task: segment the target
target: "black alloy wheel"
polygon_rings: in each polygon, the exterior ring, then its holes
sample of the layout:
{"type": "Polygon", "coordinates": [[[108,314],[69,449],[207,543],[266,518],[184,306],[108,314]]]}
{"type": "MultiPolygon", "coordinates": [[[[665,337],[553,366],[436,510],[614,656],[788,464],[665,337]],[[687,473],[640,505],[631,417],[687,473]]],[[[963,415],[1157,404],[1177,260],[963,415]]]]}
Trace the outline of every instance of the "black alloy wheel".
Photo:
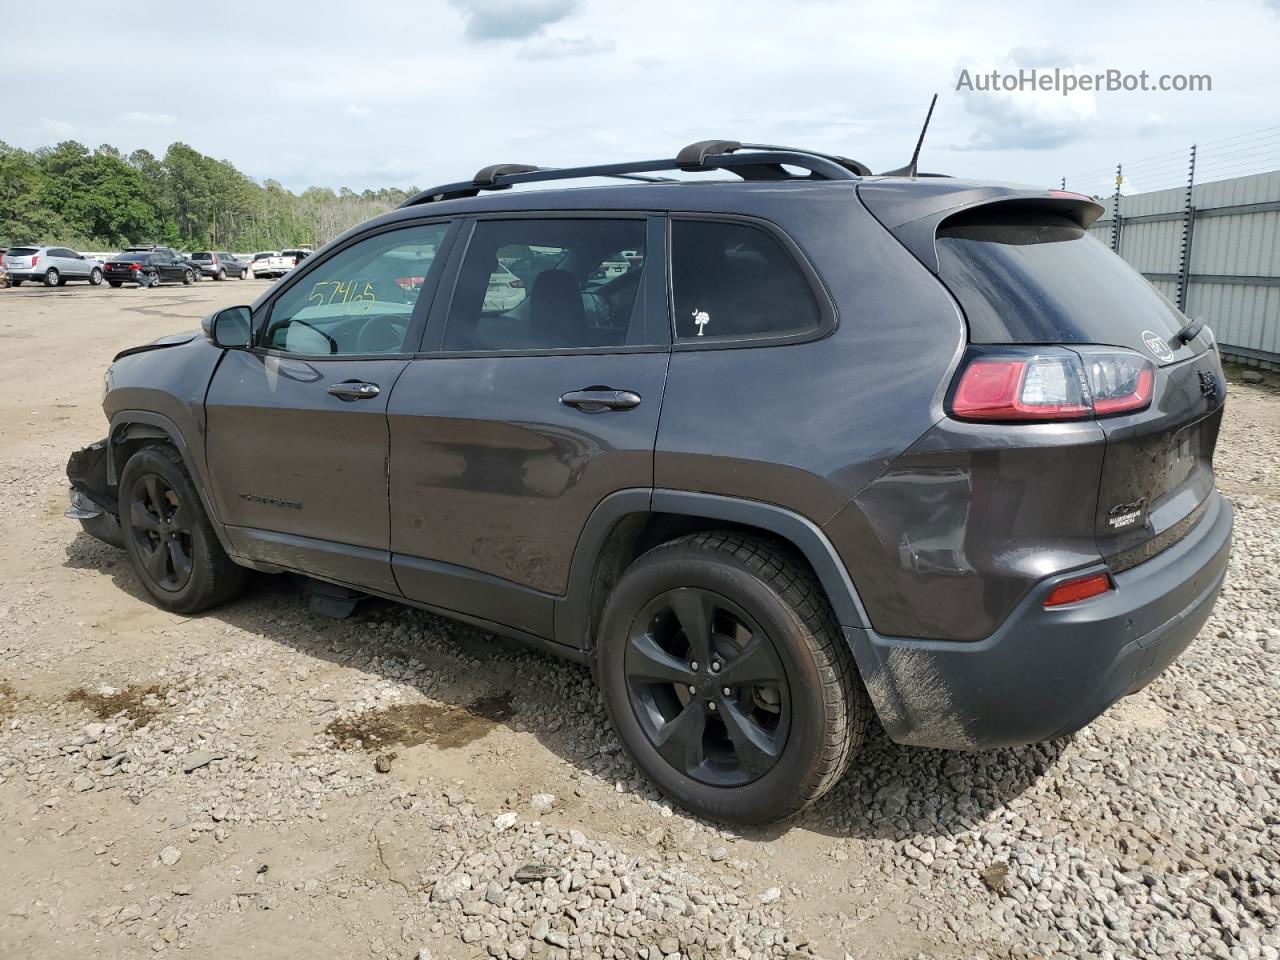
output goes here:
{"type": "Polygon", "coordinates": [[[154,473],[146,473],[137,477],[130,492],[129,509],[129,525],[141,564],[153,584],[160,589],[171,592],[180,592],[191,579],[193,564],[193,517],[190,507],[164,478],[154,473]]]}
{"type": "Polygon", "coordinates": [[[767,773],[779,759],[786,744],[791,722],[791,699],[785,671],[769,636],[741,606],[710,590],[684,586],[656,596],[635,620],[627,641],[624,665],[631,708],[650,742],[669,764],[698,782],[717,787],[733,787],[752,782],[767,773]]]}

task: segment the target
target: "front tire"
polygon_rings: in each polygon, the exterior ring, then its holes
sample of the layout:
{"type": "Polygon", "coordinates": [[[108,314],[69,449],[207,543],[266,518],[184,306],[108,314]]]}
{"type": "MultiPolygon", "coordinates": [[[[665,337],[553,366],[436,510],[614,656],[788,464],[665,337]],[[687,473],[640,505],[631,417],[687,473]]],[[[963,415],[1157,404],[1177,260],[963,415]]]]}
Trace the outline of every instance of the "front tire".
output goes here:
{"type": "Polygon", "coordinates": [[[224,281],[227,279],[227,275],[225,269],[219,269],[215,278],[219,281],[224,281]]]}
{"type": "Polygon", "coordinates": [[[52,287],[59,286],[61,282],[59,271],[55,268],[50,267],[44,274],[43,280],[45,287],[52,287]]]}
{"type": "Polygon", "coordinates": [[[94,268],[89,275],[89,281],[92,286],[97,286],[101,284],[103,280],[103,274],[101,270],[97,268],[94,268]]]}
{"type": "Polygon", "coordinates": [[[611,722],[632,759],[665,794],[697,814],[742,825],[764,823],[795,816],[835,785],[864,741],[871,707],[821,585],[798,555],[767,540],[724,531],[695,534],[658,546],[634,562],[614,588],[603,614],[595,669],[611,722]]]}
{"type": "Polygon", "coordinates": [[[179,454],[173,447],[158,445],[143,447],[128,460],[121,477],[119,491],[122,536],[133,569],[159,607],[178,613],[194,613],[222,604],[242,592],[248,573],[229,559],[219,543],[179,454]]]}

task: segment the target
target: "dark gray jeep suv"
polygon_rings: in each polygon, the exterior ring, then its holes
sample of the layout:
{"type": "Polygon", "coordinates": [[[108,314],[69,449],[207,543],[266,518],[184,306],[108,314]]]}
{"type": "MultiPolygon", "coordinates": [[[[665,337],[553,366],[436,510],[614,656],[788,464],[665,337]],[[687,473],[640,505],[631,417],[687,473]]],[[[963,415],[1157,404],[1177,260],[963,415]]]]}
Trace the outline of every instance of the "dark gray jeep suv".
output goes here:
{"type": "Polygon", "coordinates": [[[71,456],[72,511],[92,534],[121,544],[157,604],[194,613],[235,597],[248,569],[308,574],[329,604],[368,594],[438,611],[592,666],[616,731],[637,764],[672,798],[710,818],[753,823],[796,814],[836,782],[860,746],[872,712],[898,743],[964,749],[1035,742],[1071,733],[1158,674],[1189,644],[1208,617],[1227,568],[1233,510],[1216,490],[1211,464],[1225,395],[1215,342],[1087,231],[1102,208],[1083,195],[921,176],[877,176],[849,158],[730,142],[703,142],[664,160],[555,171],[507,164],[423,193],[328,244],[250,306],[211,315],[202,331],[122,352],[107,374],[108,437],[71,456]],[[506,186],[583,177],[623,177],[621,185],[510,192],[506,186]],[[651,175],[662,170],[719,171],[738,179],[676,181],[651,175]]]}

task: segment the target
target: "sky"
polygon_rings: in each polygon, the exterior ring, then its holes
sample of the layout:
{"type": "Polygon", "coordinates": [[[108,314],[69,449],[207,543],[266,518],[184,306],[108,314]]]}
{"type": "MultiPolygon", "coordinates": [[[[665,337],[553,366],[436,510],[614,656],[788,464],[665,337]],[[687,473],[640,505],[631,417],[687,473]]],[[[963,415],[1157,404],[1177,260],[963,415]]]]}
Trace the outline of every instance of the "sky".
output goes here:
{"type": "Polygon", "coordinates": [[[1197,2],[948,3],[872,4],[824,0],[628,0],[376,0],[359,4],[321,0],[156,7],[139,16],[111,16],[98,1],[61,0],[58,29],[16,28],[10,14],[0,38],[1,140],[28,150],[67,139],[160,153],[175,139],[291,189],[430,185],[464,179],[491,162],[518,162],[554,166],[672,156],[686,142],[714,138],[785,144],[853,156],[879,172],[907,162],[931,94],[940,96],[920,168],[961,176],[1083,188],[1112,181],[1118,160],[1130,165],[1125,191],[1175,185],[1185,179],[1187,145],[1200,142],[1206,173],[1233,174],[1255,164],[1280,166],[1280,0],[1197,2]],[[1031,68],[1086,73],[1208,74],[1210,92],[994,92],[956,88],[962,77],[1031,68]]]}

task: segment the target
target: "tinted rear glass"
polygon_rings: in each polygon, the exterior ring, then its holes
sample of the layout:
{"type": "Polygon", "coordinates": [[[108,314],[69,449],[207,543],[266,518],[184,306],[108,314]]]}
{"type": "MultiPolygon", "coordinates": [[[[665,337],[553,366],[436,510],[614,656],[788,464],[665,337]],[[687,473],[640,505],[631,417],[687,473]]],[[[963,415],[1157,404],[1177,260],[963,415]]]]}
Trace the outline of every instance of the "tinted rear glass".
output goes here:
{"type": "Polygon", "coordinates": [[[1135,331],[1149,330],[1171,337],[1182,325],[1173,306],[1115,253],[1073,221],[1060,215],[1024,211],[1000,213],[987,208],[947,220],[936,234],[941,277],[959,301],[968,321],[972,343],[1073,343],[1124,344],[1132,342],[1135,331]]]}
{"type": "Polygon", "coordinates": [[[209,252],[197,252],[191,255],[191,258],[196,261],[209,261],[213,259],[213,254],[209,252]]]}
{"type": "Polygon", "coordinates": [[[12,248],[7,251],[7,256],[18,256],[25,257],[37,254],[39,248],[19,247],[17,248],[12,248]]]}
{"type": "Polygon", "coordinates": [[[147,262],[149,255],[148,253],[125,253],[112,258],[112,262],[147,262]]]}

